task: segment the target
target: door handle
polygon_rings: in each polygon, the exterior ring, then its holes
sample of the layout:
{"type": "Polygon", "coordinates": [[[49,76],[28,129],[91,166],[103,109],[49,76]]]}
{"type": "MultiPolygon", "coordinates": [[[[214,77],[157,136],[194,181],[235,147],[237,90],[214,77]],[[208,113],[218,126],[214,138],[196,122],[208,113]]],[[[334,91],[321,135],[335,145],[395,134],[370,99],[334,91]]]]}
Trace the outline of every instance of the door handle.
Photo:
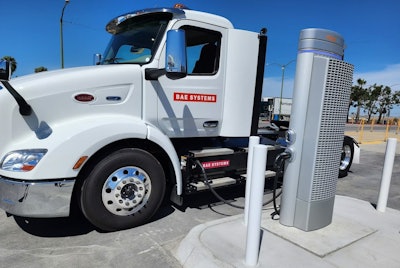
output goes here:
{"type": "Polygon", "coordinates": [[[207,121],[203,123],[203,127],[206,128],[215,128],[217,127],[219,122],[215,120],[216,121],[207,121]]]}

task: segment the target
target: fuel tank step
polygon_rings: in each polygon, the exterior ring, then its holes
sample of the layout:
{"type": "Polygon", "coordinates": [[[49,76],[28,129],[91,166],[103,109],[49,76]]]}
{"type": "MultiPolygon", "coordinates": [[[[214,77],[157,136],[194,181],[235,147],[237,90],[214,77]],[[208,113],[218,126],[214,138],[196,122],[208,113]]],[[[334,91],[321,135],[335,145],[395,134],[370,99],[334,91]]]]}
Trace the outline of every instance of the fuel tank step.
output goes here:
{"type": "MultiPolygon", "coordinates": [[[[270,178],[275,176],[276,174],[276,172],[270,170],[266,170],[265,173],[265,178],[270,178]]],[[[247,179],[247,174],[244,174],[240,176],[243,177],[245,179],[247,179]]]]}
{"type": "MultiPolygon", "coordinates": [[[[217,178],[209,181],[209,184],[214,188],[236,184],[237,181],[233,178],[229,177],[223,177],[221,178],[217,178]]],[[[189,184],[196,189],[198,191],[207,190],[209,189],[207,185],[204,182],[200,181],[198,182],[193,182],[189,184]]]]}

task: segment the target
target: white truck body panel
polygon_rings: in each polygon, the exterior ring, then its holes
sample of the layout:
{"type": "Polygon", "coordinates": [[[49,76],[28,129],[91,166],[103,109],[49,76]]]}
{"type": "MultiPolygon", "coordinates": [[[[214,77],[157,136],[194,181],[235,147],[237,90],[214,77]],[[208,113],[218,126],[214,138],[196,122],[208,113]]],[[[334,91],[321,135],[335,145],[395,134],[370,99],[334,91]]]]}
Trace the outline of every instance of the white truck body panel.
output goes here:
{"type": "MultiPolygon", "coordinates": [[[[13,172],[1,170],[1,175],[14,178],[27,179],[42,179],[74,177],[77,173],[71,169],[80,156],[87,155],[116,140],[131,137],[144,138],[148,135],[146,125],[141,118],[141,102],[135,101],[142,98],[142,79],[139,66],[130,65],[111,66],[85,67],[32,75],[11,80],[12,85],[20,92],[33,108],[33,113],[28,116],[21,116],[18,112],[18,107],[14,100],[10,98],[7,112],[9,117],[2,117],[2,125],[10,125],[9,118],[12,118],[11,128],[5,128],[0,143],[1,149],[0,158],[10,151],[37,148],[48,149],[48,152],[39,165],[33,170],[29,172],[13,172]],[[95,100],[88,102],[79,102],[75,100],[74,96],[81,93],[93,95],[95,100]],[[112,97],[119,96],[120,100],[107,100],[107,95],[112,97]],[[66,159],[65,155],[73,156],[66,159]]],[[[0,95],[10,95],[7,91],[1,90],[0,95]]]]}
{"type": "Polygon", "coordinates": [[[258,34],[241,30],[231,29],[228,31],[226,56],[225,91],[224,98],[222,102],[224,105],[221,131],[220,136],[230,136],[234,137],[249,136],[250,132],[253,113],[255,86],[257,68],[258,48],[258,34]]]}
{"type": "MultiPolygon", "coordinates": [[[[222,121],[222,113],[224,89],[224,79],[226,55],[222,54],[220,58],[220,68],[216,74],[204,76],[194,75],[189,75],[184,78],[176,80],[169,79],[164,76],[159,78],[157,82],[152,83],[154,89],[158,96],[157,111],[157,125],[170,137],[194,137],[219,136],[220,128],[222,121]],[[210,128],[204,127],[204,123],[209,121],[215,121],[219,122],[218,126],[214,128],[210,128]]],[[[177,22],[173,25],[173,29],[178,29],[184,25],[195,26],[217,31],[222,33],[223,37],[226,36],[227,30],[224,28],[198,21],[190,20],[182,20],[177,22]]],[[[160,56],[160,68],[165,65],[165,45],[160,56]]],[[[221,51],[225,51],[226,42],[221,43],[221,51]]]]}

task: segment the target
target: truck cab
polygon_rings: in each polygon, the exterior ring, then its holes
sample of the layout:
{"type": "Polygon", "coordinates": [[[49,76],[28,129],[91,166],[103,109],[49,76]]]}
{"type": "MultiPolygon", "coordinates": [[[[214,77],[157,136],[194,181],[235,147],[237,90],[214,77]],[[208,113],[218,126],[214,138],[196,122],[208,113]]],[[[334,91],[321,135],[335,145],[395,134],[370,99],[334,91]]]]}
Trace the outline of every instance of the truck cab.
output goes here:
{"type": "Polygon", "coordinates": [[[105,29],[113,35],[101,63],[102,65],[125,64],[136,64],[142,67],[142,73],[154,69],[163,69],[167,66],[166,57],[166,30],[183,30],[185,34],[187,62],[185,68],[185,76],[179,79],[172,79],[167,76],[161,76],[156,79],[143,79],[142,114],[143,120],[152,124],[158,128],[170,138],[188,137],[245,136],[249,135],[254,95],[256,65],[258,54],[258,34],[236,30],[227,19],[213,15],[191,10],[173,9],[153,9],[142,12],[141,16],[132,17],[128,13],[111,21],[105,29]]]}
{"type": "Polygon", "coordinates": [[[259,52],[260,34],[235,29],[227,19],[215,15],[182,8],[153,8],[128,13],[114,18],[107,24],[106,29],[112,36],[109,44],[99,65],[44,72],[8,80],[3,75],[2,80],[4,87],[0,92],[2,136],[0,140],[0,207],[10,214],[29,217],[53,217],[68,216],[76,200],[84,215],[99,229],[114,230],[130,228],[148,221],[161,204],[167,188],[173,188],[176,196],[181,196],[190,183],[182,175],[182,159],[192,151],[212,147],[221,148],[221,141],[250,136],[253,122],[254,98],[260,99],[255,90],[259,52]],[[179,38],[168,38],[167,32],[178,31],[184,40],[178,43],[179,38]],[[179,64],[180,69],[171,68],[179,64]]]}

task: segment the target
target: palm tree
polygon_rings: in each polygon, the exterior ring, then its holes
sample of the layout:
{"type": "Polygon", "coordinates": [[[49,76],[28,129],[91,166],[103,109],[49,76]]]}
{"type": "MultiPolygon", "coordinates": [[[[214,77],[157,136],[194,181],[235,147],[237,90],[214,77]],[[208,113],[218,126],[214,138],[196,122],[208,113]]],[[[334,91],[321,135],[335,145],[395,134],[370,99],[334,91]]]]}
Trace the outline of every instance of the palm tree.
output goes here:
{"type": "Polygon", "coordinates": [[[42,66],[35,68],[34,72],[36,73],[41,72],[48,71],[48,69],[46,67],[42,66]]]}
{"type": "Polygon", "coordinates": [[[11,76],[14,73],[17,67],[17,63],[15,59],[16,58],[14,58],[10,56],[5,56],[1,58],[3,59],[1,60],[5,60],[9,62],[10,62],[11,66],[11,76]]]}

